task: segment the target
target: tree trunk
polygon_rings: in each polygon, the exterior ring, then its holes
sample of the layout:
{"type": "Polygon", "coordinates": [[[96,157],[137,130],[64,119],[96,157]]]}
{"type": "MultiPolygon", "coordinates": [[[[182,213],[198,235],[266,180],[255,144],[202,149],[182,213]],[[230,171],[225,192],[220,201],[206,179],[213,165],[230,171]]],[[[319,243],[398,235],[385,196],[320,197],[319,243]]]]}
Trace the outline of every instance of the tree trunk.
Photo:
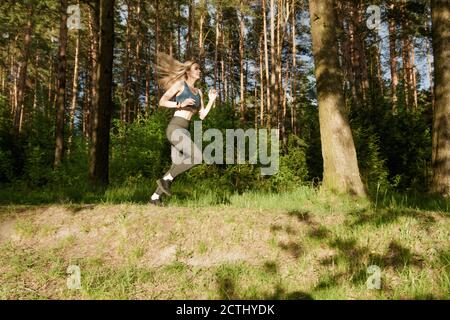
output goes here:
{"type": "Polygon", "coordinates": [[[411,59],[410,76],[410,84],[412,95],[412,99],[414,108],[417,110],[418,106],[417,84],[416,71],[415,62],[414,43],[414,39],[412,39],[409,43],[409,50],[411,59]]]}
{"type": "Polygon", "coordinates": [[[291,28],[292,38],[292,66],[291,89],[291,94],[292,98],[291,105],[291,128],[293,134],[295,135],[297,134],[296,125],[296,96],[297,98],[296,89],[296,75],[297,77],[296,68],[296,41],[296,19],[295,0],[292,0],[291,28]]]}
{"type": "Polygon", "coordinates": [[[199,31],[199,61],[201,69],[201,76],[204,83],[205,81],[205,74],[204,70],[205,66],[205,61],[204,34],[203,30],[204,28],[206,8],[206,0],[201,0],[200,3],[200,10],[199,31]]]}
{"type": "Polygon", "coordinates": [[[276,45],[275,56],[275,87],[274,92],[276,99],[276,104],[274,105],[276,114],[275,113],[276,119],[276,126],[280,131],[280,137],[283,142],[283,138],[284,132],[281,123],[281,100],[282,96],[281,83],[281,57],[280,59],[281,53],[281,27],[280,20],[282,20],[283,12],[283,0],[277,0],[276,11],[276,16],[275,14],[276,22],[276,26],[275,28],[276,32],[275,47],[276,45]]]}
{"type": "Polygon", "coordinates": [[[341,86],[341,77],[338,58],[336,30],[337,26],[333,0],[310,0],[310,9],[311,29],[317,86],[322,153],[324,162],[323,187],[330,190],[362,196],[366,196],[366,190],[360,177],[355,148],[348,120],[343,108],[344,104],[344,99],[341,86]]]}
{"type": "Polygon", "coordinates": [[[125,1],[127,9],[126,31],[125,40],[125,54],[124,63],[122,95],[121,112],[121,122],[131,123],[131,100],[129,92],[130,90],[130,64],[131,42],[131,19],[132,9],[129,1],[125,1]]]}
{"type": "Polygon", "coordinates": [[[219,23],[220,15],[220,6],[218,5],[216,9],[215,18],[215,42],[214,61],[214,87],[217,88],[218,76],[218,48],[219,44],[220,30],[219,26],[220,22],[219,23]]]}
{"type": "MultiPolygon", "coordinates": [[[[270,33],[271,31],[270,38],[270,43],[271,67],[270,92],[272,105],[270,106],[277,112],[278,108],[278,104],[277,93],[275,88],[276,82],[276,57],[275,48],[276,50],[275,43],[275,11],[274,0],[270,0],[270,33]]],[[[272,110],[269,110],[268,115],[268,124],[270,129],[272,125],[272,110]]]]}
{"type": "Polygon", "coordinates": [[[98,1],[95,1],[93,9],[89,11],[89,21],[91,41],[91,80],[91,103],[89,113],[88,126],[88,130],[89,138],[92,139],[93,123],[94,119],[93,115],[94,111],[94,102],[96,101],[98,93],[98,78],[97,73],[99,54],[99,14],[98,1]]]}
{"type": "Polygon", "coordinates": [[[195,12],[194,11],[194,5],[193,0],[189,0],[189,4],[188,6],[189,10],[188,21],[188,31],[187,36],[186,49],[185,60],[189,60],[192,59],[192,53],[194,28],[193,24],[195,12]]]}
{"type": "Polygon", "coordinates": [[[436,0],[431,0],[432,16],[432,31],[434,60],[435,90],[435,104],[433,116],[433,129],[432,162],[433,174],[431,191],[439,194],[445,197],[450,197],[450,70],[447,65],[450,60],[450,44],[449,40],[450,26],[450,7],[448,1],[436,0]]]}
{"type": "Polygon", "coordinates": [[[147,55],[146,67],[145,76],[145,97],[146,113],[146,117],[148,117],[150,113],[150,103],[151,105],[150,96],[150,87],[151,71],[150,67],[151,63],[150,64],[151,58],[151,52],[150,45],[149,43],[146,47],[147,55]]]}
{"type": "Polygon", "coordinates": [[[80,37],[79,31],[77,31],[76,41],[75,48],[75,53],[74,70],[73,75],[72,94],[72,98],[70,110],[69,124],[68,145],[68,154],[72,153],[71,152],[72,144],[74,132],[74,121],[76,108],[77,104],[78,88],[79,63],[80,37]]]}
{"type": "Polygon", "coordinates": [[[93,122],[92,143],[90,147],[89,176],[90,182],[95,186],[106,186],[109,182],[109,149],[111,113],[113,108],[112,101],[112,73],[113,59],[114,37],[114,0],[100,0],[99,8],[100,8],[99,58],[97,69],[97,83],[95,84],[98,88],[98,94],[95,99],[93,106],[93,122]]]}
{"type": "Polygon", "coordinates": [[[264,80],[263,59],[263,35],[262,32],[259,38],[259,61],[260,81],[260,119],[259,123],[262,128],[264,124],[264,80]]]}
{"type": "Polygon", "coordinates": [[[368,81],[367,64],[365,50],[364,38],[361,32],[361,27],[364,23],[363,16],[363,6],[361,0],[357,0],[356,5],[350,4],[349,10],[350,12],[350,20],[349,27],[352,62],[354,78],[354,82],[356,93],[356,106],[361,107],[366,101],[368,87],[368,81]]]}
{"type": "MultiPolygon", "coordinates": [[[[160,27],[160,19],[159,15],[160,5],[160,0],[156,0],[155,11],[156,28],[155,33],[155,47],[156,53],[160,50],[160,43],[159,39],[160,27]]],[[[154,79],[155,89],[156,87],[155,98],[155,103],[154,101],[155,111],[158,107],[159,101],[159,92],[158,77],[158,73],[157,68],[154,68],[155,75],[154,79]]],[[[179,48],[178,46],[179,51],[178,52],[181,57],[180,37],[178,40],[179,48]]],[[[157,66],[158,64],[158,59],[156,54],[155,55],[155,62],[157,66]]],[[[178,29],[178,36],[180,36],[180,29],[178,29]]],[[[178,9],[178,13],[179,15],[179,11],[178,9]]]]}
{"type": "Polygon", "coordinates": [[[142,32],[141,23],[142,18],[141,15],[141,0],[138,0],[137,4],[136,13],[137,17],[136,22],[136,45],[135,66],[134,64],[135,70],[135,74],[136,76],[134,86],[134,104],[133,102],[134,116],[135,118],[139,115],[141,110],[141,106],[139,96],[140,98],[141,84],[141,71],[142,67],[141,62],[141,58],[142,38],[145,34],[142,32]]]}
{"type": "Polygon", "coordinates": [[[392,2],[389,6],[391,13],[391,17],[389,17],[389,45],[390,59],[391,83],[392,106],[393,110],[392,110],[394,114],[397,112],[398,106],[397,90],[398,82],[397,59],[396,48],[396,32],[397,34],[396,26],[396,22],[393,16],[392,16],[396,5],[392,2]]]}
{"type": "Polygon", "coordinates": [[[239,51],[240,73],[240,119],[241,123],[245,122],[245,116],[244,112],[245,106],[245,100],[244,93],[245,95],[244,80],[244,21],[243,4],[242,0],[240,0],[240,9],[239,20],[240,24],[239,33],[239,51]]]}
{"type": "Polygon", "coordinates": [[[21,59],[19,76],[17,86],[16,101],[15,105],[16,105],[14,117],[14,130],[16,135],[20,134],[21,130],[21,117],[23,113],[25,96],[27,76],[28,67],[28,63],[30,55],[31,43],[32,39],[31,38],[33,30],[34,25],[33,20],[33,16],[34,8],[32,3],[28,7],[28,18],[25,29],[24,41],[22,55],[21,59]]]}
{"type": "MultiPolygon", "coordinates": [[[[178,60],[181,60],[181,32],[180,13],[180,2],[176,1],[177,5],[176,15],[177,19],[177,48],[178,60]]],[[[159,0],[155,0],[158,2],[159,2],[159,0]]],[[[157,16],[156,19],[159,19],[157,16]]]]}
{"type": "MultiPolygon", "coordinates": [[[[221,39],[221,46],[222,50],[221,57],[221,64],[222,82],[222,86],[224,93],[223,97],[224,101],[228,101],[228,80],[226,75],[225,60],[227,52],[227,48],[225,45],[225,34],[222,34],[221,39]]],[[[222,95],[223,94],[219,93],[219,101],[222,101],[222,95]]],[[[227,36],[227,41],[229,41],[228,38],[227,36]]]]}
{"type": "Polygon", "coordinates": [[[425,39],[426,45],[426,51],[427,59],[426,57],[427,63],[427,73],[430,85],[430,91],[431,97],[432,109],[434,110],[435,97],[434,96],[434,86],[433,82],[432,69],[431,56],[432,54],[430,48],[430,41],[427,39],[425,39]]]}
{"type": "MultiPolygon", "coordinates": [[[[85,86],[83,89],[83,94],[84,98],[83,105],[83,120],[82,124],[83,136],[85,139],[85,141],[89,141],[90,137],[89,132],[90,124],[89,126],[90,113],[92,102],[92,87],[91,78],[92,70],[91,72],[92,64],[91,62],[87,67],[85,74],[85,86]]],[[[92,53],[89,48],[89,56],[88,61],[92,61],[92,53]]]]}
{"type": "Polygon", "coordinates": [[[263,22],[264,54],[265,69],[266,91],[266,101],[267,99],[266,106],[266,125],[269,126],[270,119],[269,117],[271,110],[271,94],[270,90],[269,67],[268,54],[267,33],[267,29],[266,6],[266,0],[261,0],[262,4],[263,18],[263,22]]]}
{"type": "MultiPolygon", "coordinates": [[[[278,6],[280,13],[278,14],[277,27],[277,90],[279,99],[279,111],[277,114],[278,122],[278,126],[283,143],[287,142],[286,141],[286,91],[285,87],[287,86],[288,77],[285,76],[284,88],[283,85],[282,72],[283,68],[282,63],[282,49],[286,34],[286,28],[290,13],[290,8],[288,0],[278,0],[278,6]]],[[[289,67],[286,67],[285,70],[286,74],[288,74],[289,67]]]]}
{"type": "Polygon", "coordinates": [[[67,0],[60,0],[60,33],[59,37],[58,70],[57,100],[55,136],[56,143],[55,144],[55,149],[54,166],[56,169],[60,164],[62,159],[64,144],[64,121],[66,97],[66,69],[67,59],[66,55],[67,47],[67,35],[68,31],[67,26],[67,0]]]}

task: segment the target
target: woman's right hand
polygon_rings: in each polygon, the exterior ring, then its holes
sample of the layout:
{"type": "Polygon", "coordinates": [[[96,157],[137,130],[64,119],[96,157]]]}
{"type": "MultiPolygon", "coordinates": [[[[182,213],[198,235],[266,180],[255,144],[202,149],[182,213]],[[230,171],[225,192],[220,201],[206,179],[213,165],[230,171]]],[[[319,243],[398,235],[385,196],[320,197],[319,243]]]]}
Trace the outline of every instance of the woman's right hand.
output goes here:
{"type": "Polygon", "coordinates": [[[182,109],[184,107],[186,107],[191,105],[195,105],[195,100],[192,98],[188,98],[184,100],[181,104],[182,109]]]}

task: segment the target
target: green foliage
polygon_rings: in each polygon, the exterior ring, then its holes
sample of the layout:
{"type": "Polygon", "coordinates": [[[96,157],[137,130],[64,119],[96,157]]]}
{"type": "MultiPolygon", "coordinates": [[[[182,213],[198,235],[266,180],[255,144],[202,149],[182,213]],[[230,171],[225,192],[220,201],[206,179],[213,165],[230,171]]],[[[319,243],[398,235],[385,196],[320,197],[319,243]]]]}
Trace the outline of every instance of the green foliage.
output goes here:
{"type": "Polygon", "coordinates": [[[386,155],[387,163],[390,173],[390,177],[396,179],[395,186],[401,189],[425,191],[428,186],[429,176],[427,168],[430,164],[431,158],[431,126],[427,121],[427,117],[420,111],[411,113],[404,112],[391,116],[387,117],[380,127],[380,133],[383,141],[382,148],[382,152],[386,155]]]}
{"type": "Polygon", "coordinates": [[[370,128],[356,127],[358,128],[353,129],[353,134],[360,172],[362,181],[369,189],[376,188],[379,186],[385,188],[389,187],[388,175],[389,173],[385,165],[385,160],[380,153],[380,140],[376,133],[371,132],[370,128]]]}
{"type": "Polygon", "coordinates": [[[269,178],[270,186],[270,190],[279,191],[290,189],[306,181],[308,176],[308,169],[306,161],[306,152],[308,145],[300,137],[291,134],[288,138],[287,144],[280,155],[279,168],[279,172],[269,178]]]}
{"type": "Polygon", "coordinates": [[[168,122],[167,114],[163,112],[158,112],[147,119],[140,117],[132,124],[123,123],[117,119],[113,120],[111,138],[111,151],[110,170],[112,182],[124,180],[126,177],[140,175],[147,177],[155,178],[161,175],[166,168],[170,165],[170,145],[166,137],[165,132],[168,122]]]}

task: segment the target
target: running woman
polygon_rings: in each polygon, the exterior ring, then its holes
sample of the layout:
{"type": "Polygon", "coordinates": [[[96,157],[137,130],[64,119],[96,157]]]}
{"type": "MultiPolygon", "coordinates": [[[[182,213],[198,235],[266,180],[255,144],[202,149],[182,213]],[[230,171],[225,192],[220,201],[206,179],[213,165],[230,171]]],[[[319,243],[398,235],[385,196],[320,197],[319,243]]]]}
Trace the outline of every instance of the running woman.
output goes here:
{"type": "Polygon", "coordinates": [[[201,162],[201,151],[198,147],[190,138],[189,129],[190,121],[193,115],[198,113],[201,120],[205,118],[209,112],[218,94],[217,90],[213,88],[210,89],[208,94],[209,100],[206,108],[204,105],[201,90],[195,87],[196,80],[199,80],[201,71],[199,64],[193,61],[187,61],[183,63],[166,54],[159,52],[157,69],[159,78],[157,83],[166,90],[159,102],[159,107],[174,108],[175,112],[166,129],[166,136],[173,148],[175,148],[183,154],[184,158],[191,158],[188,163],[176,164],[173,158],[171,167],[162,178],[157,180],[157,188],[151,197],[150,203],[156,205],[161,205],[161,198],[163,193],[171,197],[170,186],[174,179],[179,175],[195,166],[201,162]],[[172,101],[174,96],[176,101],[172,101]],[[176,134],[171,134],[176,130],[176,134]]]}

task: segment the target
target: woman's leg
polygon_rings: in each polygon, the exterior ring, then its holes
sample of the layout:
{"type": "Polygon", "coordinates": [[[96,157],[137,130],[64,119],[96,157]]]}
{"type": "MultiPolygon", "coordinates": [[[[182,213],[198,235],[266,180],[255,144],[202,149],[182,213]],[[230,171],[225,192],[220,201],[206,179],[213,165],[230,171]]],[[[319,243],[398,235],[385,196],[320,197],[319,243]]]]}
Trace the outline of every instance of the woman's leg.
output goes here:
{"type": "Polygon", "coordinates": [[[202,161],[202,153],[199,147],[191,140],[190,135],[188,130],[181,127],[176,127],[168,131],[168,138],[176,152],[181,152],[183,157],[183,161],[178,161],[181,159],[175,159],[172,150],[172,161],[173,163],[169,170],[166,172],[165,176],[169,174],[171,175],[173,179],[184,172],[201,163],[202,161]]]}

